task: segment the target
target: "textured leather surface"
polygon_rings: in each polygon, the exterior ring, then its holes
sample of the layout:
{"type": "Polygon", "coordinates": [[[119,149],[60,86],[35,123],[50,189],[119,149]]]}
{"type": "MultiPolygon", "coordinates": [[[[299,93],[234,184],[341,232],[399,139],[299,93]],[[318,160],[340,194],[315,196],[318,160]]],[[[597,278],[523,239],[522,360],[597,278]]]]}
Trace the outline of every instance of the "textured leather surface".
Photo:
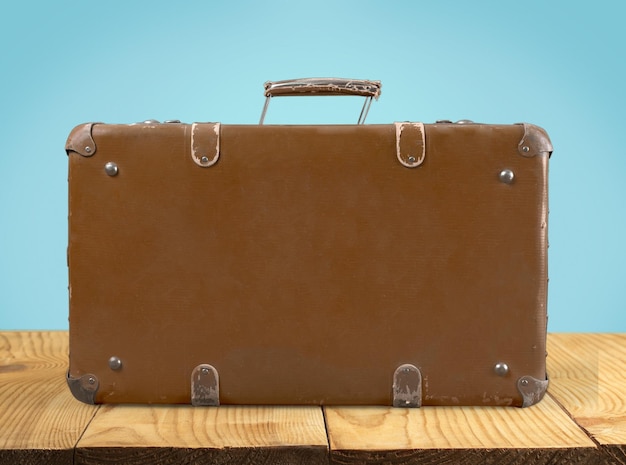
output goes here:
{"type": "Polygon", "coordinates": [[[191,373],[200,364],[210,364],[219,374],[221,404],[392,404],[393,372],[404,363],[418,367],[423,378],[422,405],[522,405],[517,382],[523,375],[545,380],[547,203],[548,152],[522,157],[517,149],[526,131],[522,125],[424,124],[426,147],[423,164],[410,170],[398,160],[395,125],[335,126],[251,126],[221,125],[217,163],[207,168],[197,165],[191,155],[191,124],[95,125],[90,130],[98,150],[88,157],[69,150],[70,377],[92,374],[99,381],[96,402],[190,403],[191,373]],[[513,183],[503,183],[498,175],[507,168],[514,173],[513,183]],[[107,363],[112,355],[121,359],[121,367],[113,371],[107,363]],[[105,163],[117,163],[117,176],[106,175],[105,163]],[[506,362],[506,375],[495,374],[494,365],[506,362]]]}

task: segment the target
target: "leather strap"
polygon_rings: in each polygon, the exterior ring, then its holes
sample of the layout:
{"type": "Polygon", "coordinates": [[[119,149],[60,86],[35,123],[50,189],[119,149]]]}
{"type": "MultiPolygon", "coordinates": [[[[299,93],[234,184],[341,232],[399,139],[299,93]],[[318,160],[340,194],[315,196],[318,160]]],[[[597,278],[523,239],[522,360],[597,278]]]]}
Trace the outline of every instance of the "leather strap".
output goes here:
{"type": "Polygon", "coordinates": [[[220,152],[220,123],[193,123],[191,129],[191,156],[193,160],[198,166],[205,167],[209,167],[214,165],[218,161],[220,152]]]}
{"type": "Polygon", "coordinates": [[[419,166],[424,162],[426,154],[425,132],[423,123],[411,122],[395,122],[396,134],[396,145],[397,157],[401,164],[408,168],[414,168],[419,166]]]}

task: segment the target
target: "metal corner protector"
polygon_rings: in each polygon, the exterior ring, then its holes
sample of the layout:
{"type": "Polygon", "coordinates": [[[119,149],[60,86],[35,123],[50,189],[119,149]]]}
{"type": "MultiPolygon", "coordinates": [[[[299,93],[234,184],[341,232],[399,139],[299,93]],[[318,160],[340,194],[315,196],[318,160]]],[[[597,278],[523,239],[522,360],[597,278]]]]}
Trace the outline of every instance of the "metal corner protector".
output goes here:
{"type": "Polygon", "coordinates": [[[529,407],[538,403],[542,400],[546,393],[550,382],[546,374],[546,379],[542,381],[531,376],[524,376],[518,379],[517,384],[518,391],[520,392],[523,401],[522,408],[529,407]]]}
{"type": "Polygon", "coordinates": [[[74,397],[78,400],[86,404],[95,405],[96,401],[95,400],[97,392],[99,388],[99,382],[97,377],[92,374],[86,374],[76,378],[71,376],[68,370],[66,381],[69,388],[74,397]]]}

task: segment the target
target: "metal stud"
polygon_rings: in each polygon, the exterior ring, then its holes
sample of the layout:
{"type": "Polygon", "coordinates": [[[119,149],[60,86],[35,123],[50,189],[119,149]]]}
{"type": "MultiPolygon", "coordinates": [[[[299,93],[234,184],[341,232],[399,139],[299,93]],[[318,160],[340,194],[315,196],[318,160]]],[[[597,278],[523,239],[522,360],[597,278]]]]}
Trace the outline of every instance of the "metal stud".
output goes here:
{"type": "Polygon", "coordinates": [[[504,169],[499,173],[499,177],[500,181],[506,184],[512,184],[514,180],[515,176],[513,171],[509,169],[504,169]]]}
{"type": "Polygon", "coordinates": [[[207,156],[202,156],[201,158],[201,162],[202,164],[206,164],[210,161],[209,160],[207,156]]]}
{"type": "Polygon", "coordinates": [[[115,356],[112,356],[108,361],[110,369],[116,371],[121,369],[122,367],[122,362],[120,358],[115,356]]]}
{"type": "Polygon", "coordinates": [[[92,150],[93,149],[89,146],[86,146],[85,149],[84,149],[87,154],[90,154],[92,150]]]}
{"type": "Polygon", "coordinates": [[[494,367],[494,371],[497,375],[502,377],[506,376],[509,372],[509,368],[507,364],[503,362],[498,362],[494,367]]]}
{"type": "Polygon", "coordinates": [[[522,150],[524,153],[528,153],[530,150],[531,149],[527,146],[524,146],[523,145],[522,150]]]}
{"type": "Polygon", "coordinates": [[[115,176],[118,174],[119,170],[117,165],[113,162],[107,162],[105,165],[105,171],[107,175],[111,176],[115,176]]]}
{"type": "Polygon", "coordinates": [[[96,378],[93,376],[89,376],[87,380],[87,382],[91,385],[95,385],[96,383],[96,378]]]}
{"type": "Polygon", "coordinates": [[[414,156],[410,156],[408,157],[408,161],[410,164],[414,164],[416,162],[416,158],[414,156]]]}

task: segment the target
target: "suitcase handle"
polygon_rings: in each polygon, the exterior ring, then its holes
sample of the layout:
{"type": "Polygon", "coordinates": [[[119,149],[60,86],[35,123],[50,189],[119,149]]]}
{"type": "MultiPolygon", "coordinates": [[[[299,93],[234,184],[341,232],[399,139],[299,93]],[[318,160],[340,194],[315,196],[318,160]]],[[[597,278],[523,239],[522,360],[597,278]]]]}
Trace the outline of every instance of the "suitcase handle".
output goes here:
{"type": "Polygon", "coordinates": [[[332,96],[341,95],[362,96],[367,97],[358,120],[356,124],[363,124],[369,110],[372,99],[378,99],[381,92],[381,81],[360,80],[340,78],[305,78],[299,79],[276,81],[269,81],[264,84],[266,100],[262,113],[259,124],[263,124],[269,103],[270,99],[277,96],[332,96]]]}

